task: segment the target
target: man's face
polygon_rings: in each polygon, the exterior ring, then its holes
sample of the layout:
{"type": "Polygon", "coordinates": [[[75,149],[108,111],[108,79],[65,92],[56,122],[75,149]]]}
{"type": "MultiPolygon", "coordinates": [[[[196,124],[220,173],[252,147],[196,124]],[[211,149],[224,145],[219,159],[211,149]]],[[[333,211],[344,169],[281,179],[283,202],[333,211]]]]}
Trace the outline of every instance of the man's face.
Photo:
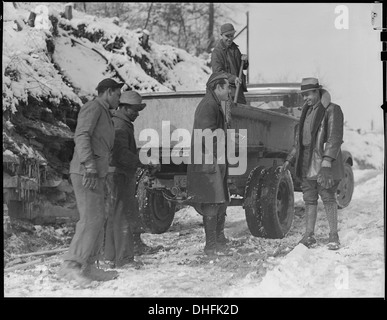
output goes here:
{"type": "Polygon", "coordinates": [[[108,102],[111,109],[117,109],[118,107],[121,94],[121,89],[119,88],[115,88],[117,89],[107,89],[109,90],[108,95],[108,102]]]}
{"type": "Polygon", "coordinates": [[[218,97],[220,101],[227,101],[231,92],[229,85],[229,83],[227,79],[226,82],[223,86],[223,89],[222,86],[219,84],[217,85],[216,90],[217,97],[218,97]]]}
{"type": "Polygon", "coordinates": [[[234,38],[235,32],[228,32],[230,33],[225,33],[221,35],[223,42],[227,45],[225,46],[230,47],[233,42],[234,38]]]}
{"type": "Polygon", "coordinates": [[[319,90],[309,90],[311,91],[307,91],[303,93],[302,92],[303,99],[306,103],[308,106],[312,106],[316,104],[320,99],[320,97],[319,90]]]}
{"type": "Polygon", "coordinates": [[[139,112],[138,111],[133,109],[130,107],[126,107],[126,109],[125,107],[126,113],[129,119],[133,122],[134,122],[139,115],[139,112]]]}

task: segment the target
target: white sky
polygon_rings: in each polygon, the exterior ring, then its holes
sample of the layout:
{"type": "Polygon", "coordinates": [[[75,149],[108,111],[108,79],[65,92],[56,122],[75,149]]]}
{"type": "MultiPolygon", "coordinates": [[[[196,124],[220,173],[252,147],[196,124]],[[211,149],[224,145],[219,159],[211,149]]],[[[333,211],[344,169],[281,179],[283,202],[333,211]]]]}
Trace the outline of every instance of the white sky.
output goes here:
{"type": "MultiPolygon", "coordinates": [[[[335,13],[335,8],[343,3],[251,3],[247,4],[239,4],[240,12],[235,19],[239,23],[235,26],[238,32],[246,23],[246,11],[249,11],[249,39],[250,83],[265,82],[300,82],[303,77],[317,77],[324,86],[330,91],[333,101],[342,107],[346,121],[354,128],[370,129],[372,119],[377,130],[383,128],[383,113],[381,108],[383,95],[382,64],[380,57],[382,46],[380,39],[380,31],[374,31],[371,22],[371,11],[373,7],[373,3],[346,3],[349,12],[348,29],[336,29],[335,21],[339,14],[335,13]]],[[[246,32],[242,32],[235,42],[239,45],[242,53],[247,53],[246,46],[246,32]]]]}

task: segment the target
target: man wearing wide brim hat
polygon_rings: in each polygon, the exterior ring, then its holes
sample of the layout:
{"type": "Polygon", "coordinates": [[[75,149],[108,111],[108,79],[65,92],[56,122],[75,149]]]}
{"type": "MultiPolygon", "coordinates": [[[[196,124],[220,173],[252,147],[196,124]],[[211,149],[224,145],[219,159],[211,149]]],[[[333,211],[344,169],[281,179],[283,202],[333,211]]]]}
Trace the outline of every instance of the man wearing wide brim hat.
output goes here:
{"type": "Polygon", "coordinates": [[[238,93],[237,102],[238,103],[246,104],[246,100],[243,92],[247,92],[246,77],[243,71],[240,79],[239,74],[241,65],[244,71],[248,68],[249,64],[247,55],[241,53],[237,45],[233,42],[235,33],[236,31],[234,27],[231,23],[226,23],[221,26],[220,31],[221,38],[217,43],[214,48],[211,55],[211,65],[213,73],[220,72],[227,72],[231,90],[231,97],[234,101],[237,86],[240,86],[238,93]]]}
{"type": "Polygon", "coordinates": [[[145,108],[146,104],[142,102],[142,97],[137,91],[126,91],[121,94],[119,106],[112,118],[115,130],[115,139],[114,144],[107,182],[108,196],[108,219],[106,227],[105,240],[105,260],[110,261],[110,266],[119,268],[124,267],[129,267],[140,268],[142,263],[134,259],[135,252],[132,225],[132,220],[139,220],[138,204],[135,197],[136,181],[135,175],[137,168],[142,165],[139,159],[134,133],[134,128],[133,123],[139,115],[139,112],[145,108]]]}
{"type": "Polygon", "coordinates": [[[340,245],[338,232],[336,192],[340,181],[344,176],[344,168],[341,150],[341,145],[343,141],[343,114],[340,106],[331,102],[330,96],[327,90],[323,89],[317,78],[303,78],[300,91],[304,100],[304,104],[301,115],[299,127],[294,146],[283,165],[281,170],[286,170],[290,163],[295,165],[295,172],[297,177],[302,180],[303,199],[305,204],[306,231],[300,242],[308,247],[312,247],[316,242],[314,232],[317,215],[317,201],[319,196],[321,197],[325,210],[330,229],[328,249],[337,250],[340,245]]]}
{"type": "Polygon", "coordinates": [[[214,143],[210,146],[206,146],[205,143],[209,139],[199,139],[195,138],[195,132],[219,133],[223,132],[226,135],[227,126],[226,121],[226,116],[221,107],[221,101],[227,101],[230,92],[227,72],[218,72],[211,75],[207,83],[207,89],[206,94],[197,107],[194,117],[193,132],[191,140],[191,162],[187,168],[187,192],[190,199],[190,204],[195,208],[197,212],[203,216],[203,221],[206,241],[204,251],[207,255],[212,256],[225,249],[228,241],[224,234],[225,215],[229,199],[229,194],[227,185],[228,171],[227,161],[223,162],[219,161],[223,154],[217,154],[218,143],[226,143],[226,141],[221,142],[221,137],[211,140],[214,143]],[[207,151],[212,147],[213,153],[207,151]],[[197,151],[202,149],[202,153],[197,151]]]}
{"type": "Polygon", "coordinates": [[[321,89],[322,87],[319,83],[318,79],[316,78],[303,78],[302,81],[301,86],[300,93],[302,93],[313,90],[321,89]]]}

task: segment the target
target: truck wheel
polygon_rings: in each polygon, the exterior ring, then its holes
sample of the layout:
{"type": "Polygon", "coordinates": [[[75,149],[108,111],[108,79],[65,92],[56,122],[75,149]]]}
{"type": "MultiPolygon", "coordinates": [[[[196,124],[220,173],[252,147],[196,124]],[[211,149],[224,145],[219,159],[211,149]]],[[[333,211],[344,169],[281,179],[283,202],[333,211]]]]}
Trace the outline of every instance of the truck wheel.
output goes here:
{"type": "Polygon", "coordinates": [[[172,224],[175,213],[175,204],[168,201],[164,198],[162,192],[159,190],[148,190],[146,187],[146,182],[148,178],[144,171],[141,171],[137,177],[137,188],[136,195],[138,200],[140,217],[144,225],[151,233],[158,234],[166,232],[172,224]]]}
{"type": "Polygon", "coordinates": [[[247,180],[244,198],[244,205],[246,220],[248,227],[252,235],[258,237],[266,237],[267,235],[263,225],[262,217],[263,218],[261,202],[261,195],[262,185],[263,179],[266,174],[266,169],[262,166],[260,166],[255,168],[251,171],[247,180]]]}
{"type": "Polygon", "coordinates": [[[344,174],[345,174],[344,178],[340,181],[336,194],[337,198],[338,208],[341,209],[347,207],[351,201],[354,189],[354,177],[351,165],[349,163],[345,163],[344,166],[344,174]]]}
{"type": "Polygon", "coordinates": [[[271,167],[267,172],[263,180],[263,184],[261,192],[261,203],[263,215],[263,225],[268,238],[283,238],[291,228],[294,216],[294,190],[292,178],[290,172],[287,170],[281,174],[279,168],[271,167]]]}

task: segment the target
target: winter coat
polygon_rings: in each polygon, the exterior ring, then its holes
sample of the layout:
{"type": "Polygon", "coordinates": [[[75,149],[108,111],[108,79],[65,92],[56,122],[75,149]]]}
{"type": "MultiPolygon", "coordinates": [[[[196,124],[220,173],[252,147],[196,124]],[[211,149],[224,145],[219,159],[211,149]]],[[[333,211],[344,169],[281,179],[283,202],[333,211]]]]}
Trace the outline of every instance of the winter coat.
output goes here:
{"type": "MultiPolygon", "coordinates": [[[[322,96],[318,106],[314,120],[311,127],[311,141],[306,178],[312,180],[316,180],[321,167],[321,163],[324,157],[328,157],[332,159],[331,165],[334,180],[341,180],[344,176],[344,167],[341,150],[341,145],[343,142],[343,114],[341,108],[337,104],[331,103],[330,95],[326,90],[321,89],[322,96]]],[[[295,144],[287,159],[291,164],[295,164],[296,174],[298,178],[302,179],[302,135],[304,122],[308,109],[313,107],[305,105],[301,114],[300,121],[295,140],[295,144]]]]}
{"type": "Polygon", "coordinates": [[[113,171],[119,173],[125,173],[128,177],[132,177],[136,171],[137,168],[140,164],[139,155],[138,157],[136,143],[134,135],[134,127],[132,122],[127,115],[122,112],[122,110],[118,110],[113,114],[113,118],[115,133],[115,138],[111,161],[110,165],[112,168],[108,171],[113,171]]]}
{"type": "MultiPolygon", "coordinates": [[[[228,203],[229,199],[229,195],[227,186],[228,168],[226,157],[227,152],[226,147],[226,138],[221,140],[221,135],[217,138],[213,138],[213,154],[211,155],[210,151],[205,145],[205,139],[195,139],[194,131],[191,138],[191,164],[188,164],[187,173],[187,191],[192,203],[228,203]],[[224,148],[223,160],[218,162],[217,143],[223,144],[224,148]],[[202,150],[202,164],[195,164],[195,150],[202,150]],[[213,164],[209,164],[205,159],[207,153],[213,160],[213,164]]],[[[215,94],[212,90],[207,89],[207,93],[199,104],[195,112],[194,119],[193,130],[198,129],[204,130],[209,129],[213,132],[218,129],[224,133],[224,137],[226,137],[226,129],[225,116],[221,108],[220,103],[215,94]]]]}
{"type": "Polygon", "coordinates": [[[74,136],[75,147],[74,151],[73,158],[70,164],[70,173],[84,174],[84,167],[81,163],[94,159],[96,163],[98,173],[100,178],[106,177],[108,170],[110,154],[114,143],[114,127],[109,110],[108,104],[98,97],[82,106],[78,115],[77,125],[74,136]]]}
{"type": "MultiPolygon", "coordinates": [[[[231,86],[235,86],[235,79],[239,76],[239,72],[242,62],[241,57],[241,53],[237,45],[234,43],[228,48],[221,39],[219,40],[216,45],[211,55],[211,64],[213,73],[222,71],[227,73],[229,76],[228,80],[229,80],[231,86]]],[[[243,89],[243,92],[247,92],[246,80],[246,76],[242,73],[242,84],[241,89],[243,89]]],[[[245,70],[248,68],[249,62],[245,61],[243,68],[245,70]]]]}

